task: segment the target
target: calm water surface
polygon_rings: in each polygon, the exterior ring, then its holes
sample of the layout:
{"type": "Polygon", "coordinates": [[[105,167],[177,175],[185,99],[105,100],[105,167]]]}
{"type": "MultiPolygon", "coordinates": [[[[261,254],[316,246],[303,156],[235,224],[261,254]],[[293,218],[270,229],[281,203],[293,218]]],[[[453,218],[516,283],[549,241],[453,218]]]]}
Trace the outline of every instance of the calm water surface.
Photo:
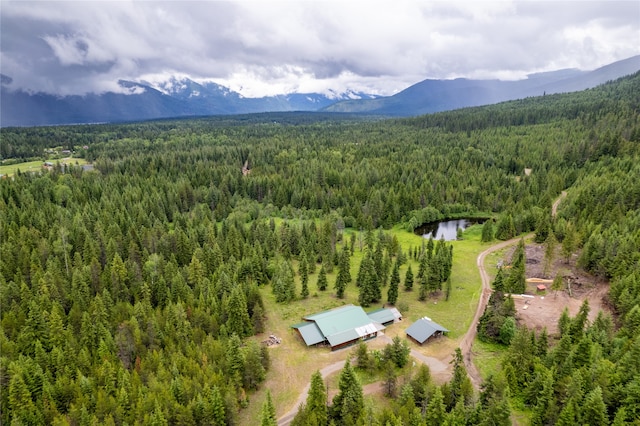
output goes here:
{"type": "Polygon", "coordinates": [[[457,219],[455,220],[448,220],[424,224],[414,230],[414,234],[421,235],[428,240],[431,236],[434,240],[438,240],[444,237],[446,241],[456,240],[457,233],[457,229],[465,229],[471,225],[485,222],[481,219],[457,219]]]}

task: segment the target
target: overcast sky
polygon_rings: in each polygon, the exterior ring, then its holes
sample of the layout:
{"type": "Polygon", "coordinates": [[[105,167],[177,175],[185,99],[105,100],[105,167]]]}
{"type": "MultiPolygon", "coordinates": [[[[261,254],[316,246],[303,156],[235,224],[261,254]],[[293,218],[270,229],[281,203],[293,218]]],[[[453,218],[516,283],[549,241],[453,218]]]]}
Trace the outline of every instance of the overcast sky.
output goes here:
{"type": "Polygon", "coordinates": [[[386,95],[392,94],[426,78],[524,78],[528,73],[566,68],[594,69],[612,62],[640,54],[640,1],[401,1],[319,1],[307,0],[285,1],[106,1],[0,1],[1,46],[0,72],[14,79],[10,87],[61,94],[118,91],[118,79],[159,81],[171,75],[188,76],[196,81],[211,80],[229,87],[249,97],[292,92],[311,92],[342,91],[347,88],[386,95]]]}

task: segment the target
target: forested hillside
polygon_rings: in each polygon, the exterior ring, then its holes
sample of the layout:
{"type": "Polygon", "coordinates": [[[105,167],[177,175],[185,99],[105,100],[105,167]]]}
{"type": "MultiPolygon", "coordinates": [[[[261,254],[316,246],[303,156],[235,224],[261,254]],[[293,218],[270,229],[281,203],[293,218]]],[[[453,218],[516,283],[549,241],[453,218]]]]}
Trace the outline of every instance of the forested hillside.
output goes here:
{"type": "MultiPolygon", "coordinates": [[[[0,180],[1,423],[9,424],[235,424],[251,393],[259,388],[269,367],[269,351],[245,338],[262,331],[266,313],[261,293],[268,286],[282,293],[281,303],[295,303],[306,295],[293,285],[293,262],[320,269],[341,264],[336,244],[344,227],[366,232],[402,223],[408,230],[435,219],[473,214],[497,217],[501,239],[549,225],[560,242],[572,230],[583,268],[611,279],[611,299],[616,315],[587,325],[583,316],[563,320],[560,337],[547,340],[521,329],[513,340],[500,375],[486,384],[479,400],[450,392],[464,381],[430,389],[428,397],[447,395],[440,420],[455,424],[474,424],[504,417],[504,400],[508,394],[533,413],[533,424],[626,424],[640,419],[640,91],[640,73],[585,92],[549,96],[398,121],[333,120],[300,114],[109,125],[0,129],[2,158],[38,158],[49,147],[66,147],[95,165],[92,171],[71,165],[37,173],[18,173],[0,180]],[[550,219],[551,202],[563,189],[569,192],[554,221],[550,219]]],[[[409,411],[394,424],[430,424],[431,420],[409,411]]],[[[391,258],[400,252],[385,248],[391,258]]]]}

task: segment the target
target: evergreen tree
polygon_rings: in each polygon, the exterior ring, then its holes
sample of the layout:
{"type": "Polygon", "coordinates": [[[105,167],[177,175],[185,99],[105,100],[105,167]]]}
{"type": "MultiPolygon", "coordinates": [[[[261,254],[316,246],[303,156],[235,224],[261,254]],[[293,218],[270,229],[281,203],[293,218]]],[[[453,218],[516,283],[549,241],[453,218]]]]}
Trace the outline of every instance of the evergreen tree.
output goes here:
{"type": "Polygon", "coordinates": [[[328,283],[326,273],[324,266],[325,265],[322,265],[318,276],[317,283],[318,290],[323,291],[327,289],[328,283]]]}
{"type": "MultiPolygon", "coordinates": [[[[427,255],[427,253],[432,253],[432,251],[426,251],[421,254],[419,261],[419,268],[416,277],[419,281],[422,277],[427,277],[429,272],[429,262],[431,258],[431,254],[427,255]]],[[[432,244],[433,244],[432,239],[428,241],[432,244]]]]}
{"type": "Polygon", "coordinates": [[[551,288],[554,292],[554,298],[557,298],[557,295],[558,291],[562,290],[564,286],[564,283],[563,278],[560,274],[556,274],[556,275],[552,283],[551,288]]]}
{"type": "Polygon", "coordinates": [[[424,301],[427,299],[427,295],[429,290],[429,283],[428,276],[427,274],[423,274],[419,279],[419,291],[418,300],[420,301],[424,301]]]}
{"type": "Polygon", "coordinates": [[[579,341],[582,337],[588,320],[588,315],[590,311],[590,308],[588,299],[585,299],[581,305],[578,313],[572,321],[571,319],[571,325],[569,331],[572,337],[572,340],[574,343],[579,341]]]}
{"type": "Polygon", "coordinates": [[[469,424],[469,418],[470,416],[466,408],[462,399],[459,399],[455,404],[454,408],[446,415],[445,422],[442,424],[445,426],[456,426],[469,424]]]}
{"type": "Polygon", "coordinates": [[[394,264],[389,285],[389,288],[387,294],[387,302],[393,305],[396,303],[398,296],[398,288],[400,283],[399,266],[397,259],[394,264]]]}
{"type": "Polygon", "coordinates": [[[510,272],[505,284],[505,290],[510,293],[515,294],[524,294],[526,287],[525,262],[526,264],[524,245],[524,240],[521,238],[512,257],[511,268],[510,272]]]}
{"type": "Polygon", "coordinates": [[[537,367],[538,373],[534,382],[529,388],[537,390],[537,395],[535,395],[535,404],[531,421],[531,425],[542,425],[550,423],[550,421],[555,414],[553,409],[551,409],[554,405],[553,392],[554,376],[552,371],[544,367],[537,367]]]}
{"type": "Polygon", "coordinates": [[[227,307],[227,330],[231,333],[235,333],[239,336],[244,337],[249,336],[253,334],[253,326],[248,312],[246,299],[244,293],[239,285],[236,285],[231,292],[231,293],[227,307]]]}
{"type": "Polygon", "coordinates": [[[450,278],[446,280],[445,295],[445,301],[447,301],[449,300],[452,289],[452,283],[450,278]]]}
{"type": "Polygon", "coordinates": [[[507,426],[511,425],[509,401],[508,400],[508,386],[504,377],[498,377],[490,376],[482,385],[478,406],[480,425],[494,425],[507,426]]]}
{"type": "Polygon", "coordinates": [[[316,269],[316,263],[317,257],[316,253],[312,250],[307,253],[308,263],[308,270],[310,274],[311,274],[315,273],[316,269]]]}
{"type": "Polygon", "coordinates": [[[505,318],[505,319],[500,329],[499,334],[499,342],[505,345],[509,345],[514,336],[516,331],[516,326],[515,319],[512,315],[505,318]]]}
{"type": "Polygon", "coordinates": [[[516,234],[513,218],[511,214],[503,214],[499,219],[497,223],[496,228],[495,237],[500,240],[507,240],[513,238],[516,234]]]}
{"type": "Polygon", "coordinates": [[[548,276],[554,257],[556,241],[553,233],[549,233],[545,242],[544,265],[543,272],[544,276],[548,277],[548,276]]]}
{"type": "Polygon", "coordinates": [[[241,350],[241,341],[237,334],[233,333],[226,343],[226,360],[227,368],[226,370],[232,381],[236,386],[240,386],[244,368],[244,362],[243,353],[241,350]]]}
{"type": "Polygon", "coordinates": [[[375,249],[372,253],[371,257],[376,274],[378,277],[382,277],[383,273],[383,267],[382,269],[383,261],[383,249],[382,234],[380,234],[375,249]]]}
{"type": "Polygon", "coordinates": [[[450,396],[449,401],[456,402],[458,398],[462,398],[466,404],[470,402],[473,396],[473,388],[464,365],[462,353],[460,348],[456,348],[453,360],[450,362],[453,363],[453,375],[450,384],[450,396]]]}
{"type": "Polygon", "coordinates": [[[573,426],[579,424],[576,416],[575,409],[575,405],[572,400],[569,400],[560,412],[557,422],[554,424],[557,426],[573,426]]]}
{"type": "Polygon", "coordinates": [[[308,297],[309,293],[308,283],[308,279],[304,281],[302,281],[301,296],[302,299],[306,299],[308,297]]]}
{"type": "Polygon", "coordinates": [[[405,277],[404,285],[405,291],[411,291],[413,287],[413,285],[414,279],[411,265],[409,264],[405,277]]]}
{"type": "Polygon", "coordinates": [[[492,219],[487,219],[484,223],[482,227],[481,240],[483,242],[490,242],[494,240],[494,236],[493,221],[492,219]]]}
{"type": "Polygon", "coordinates": [[[432,259],[426,273],[427,281],[427,289],[430,294],[433,294],[441,290],[441,283],[443,282],[444,274],[444,267],[443,260],[438,252],[432,259]]]}
{"type": "Polygon", "coordinates": [[[558,329],[560,333],[560,336],[564,336],[564,335],[569,333],[571,325],[571,317],[570,319],[568,308],[565,307],[558,321],[558,329]]]}
{"type": "Polygon", "coordinates": [[[565,263],[569,263],[571,257],[575,251],[577,247],[577,237],[573,225],[569,222],[566,228],[564,238],[562,241],[561,250],[562,255],[565,259],[565,263]]]}
{"type": "Polygon", "coordinates": [[[264,332],[265,319],[264,310],[260,304],[255,304],[251,318],[251,322],[253,327],[253,331],[256,335],[264,332]]]}
{"type": "Polygon", "coordinates": [[[384,392],[385,396],[392,398],[396,398],[397,388],[397,375],[394,367],[394,363],[390,360],[386,360],[384,363],[384,380],[383,384],[384,392]]]}
{"type": "Polygon", "coordinates": [[[586,396],[582,405],[582,412],[580,417],[586,421],[588,421],[590,425],[597,426],[604,426],[609,424],[606,406],[603,400],[602,390],[600,386],[596,386],[594,390],[593,390],[586,396]]]}
{"type": "Polygon", "coordinates": [[[371,258],[371,254],[369,250],[366,250],[358,269],[358,273],[356,279],[356,287],[361,288],[363,285],[367,271],[366,265],[370,261],[372,262],[371,258]]]}
{"type": "Polygon", "coordinates": [[[32,400],[32,395],[29,391],[20,371],[20,373],[14,374],[9,383],[9,406],[17,423],[30,424],[37,424],[37,410],[32,400]]]}
{"type": "Polygon", "coordinates": [[[276,412],[274,405],[272,401],[271,394],[269,390],[267,390],[266,400],[265,401],[262,408],[261,422],[261,426],[277,426],[276,412]]]}
{"type": "Polygon", "coordinates": [[[152,426],[163,426],[168,425],[166,418],[157,400],[155,402],[154,410],[150,416],[148,424],[152,426]]]}
{"type": "Polygon", "coordinates": [[[538,339],[537,338],[536,349],[536,355],[542,359],[547,355],[548,348],[549,346],[548,339],[548,335],[546,327],[544,327],[538,339]]]}
{"type": "Polygon", "coordinates": [[[392,267],[393,263],[393,262],[389,253],[390,252],[386,252],[382,263],[381,272],[379,275],[381,286],[382,287],[383,287],[387,286],[389,278],[390,271],[392,267]]]}
{"type": "Polygon", "coordinates": [[[374,366],[374,360],[369,353],[367,344],[361,340],[358,345],[356,351],[356,367],[364,370],[369,371],[373,370],[374,366]]]}
{"type": "Polygon", "coordinates": [[[389,357],[398,368],[402,368],[408,363],[411,350],[406,341],[397,336],[392,339],[392,343],[387,345],[387,348],[389,348],[389,357]]]}
{"type": "Polygon", "coordinates": [[[335,283],[334,288],[336,290],[336,294],[338,298],[344,298],[344,292],[346,287],[351,280],[350,271],[349,272],[350,266],[348,252],[346,249],[342,249],[342,255],[341,253],[338,268],[338,272],[335,283]]]}
{"type": "Polygon", "coordinates": [[[534,241],[539,244],[544,243],[551,234],[552,236],[551,227],[551,218],[549,212],[543,212],[540,217],[537,224],[535,234],[534,241]]]}
{"type": "Polygon", "coordinates": [[[379,282],[372,259],[366,256],[362,261],[360,268],[362,272],[362,281],[359,290],[359,296],[358,301],[361,306],[366,307],[371,305],[371,303],[377,302],[381,297],[381,291],[379,282]]]}
{"type": "Polygon", "coordinates": [[[435,248],[433,237],[430,237],[427,243],[426,250],[427,251],[423,251],[424,255],[425,253],[428,261],[429,260],[432,258],[433,254],[434,246],[435,248]]]}
{"type": "Polygon", "coordinates": [[[362,388],[358,379],[353,369],[350,364],[349,360],[347,360],[339,378],[339,393],[334,397],[330,412],[331,419],[337,424],[349,426],[356,425],[364,410],[364,404],[362,388]]]}
{"type": "Polygon", "coordinates": [[[285,259],[281,259],[277,266],[276,271],[272,280],[273,292],[277,303],[286,303],[295,299],[295,283],[293,270],[289,261],[285,259]]]}
{"type": "Polygon", "coordinates": [[[446,413],[445,406],[443,400],[443,395],[440,387],[436,387],[432,397],[429,402],[426,408],[425,418],[427,426],[438,426],[443,425],[446,413]]]}
{"type": "Polygon", "coordinates": [[[303,250],[299,263],[299,272],[301,284],[301,296],[303,299],[307,298],[309,294],[308,281],[308,261],[306,257],[306,254],[303,250]]]}
{"type": "Polygon", "coordinates": [[[352,279],[350,271],[350,254],[346,247],[341,251],[339,260],[339,264],[340,268],[343,272],[344,276],[344,280],[347,285],[351,283],[352,279]]]}
{"type": "Polygon", "coordinates": [[[224,401],[219,388],[214,385],[209,391],[207,395],[207,403],[205,411],[205,416],[209,419],[213,426],[222,426],[226,424],[225,408],[224,401]]]}
{"type": "Polygon", "coordinates": [[[305,407],[310,425],[326,425],[328,420],[327,401],[326,387],[319,371],[317,371],[312,375],[309,392],[307,398],[305,407]]]}
{"type": "Polygon", "coordinates": [[[258,386],[266,377],[266,371],[262,361],[261,349],[255,341],[251,341],[245,346],[244,351],[243,385],[245,389],[252,390],[256,390],[258,386]]]}
{"type": "Polygon", "coordinates": [[[503,270],[502,268],[498,268],[498,270],[495,278],[492,284],[492,286],[495,292],[499,292],[504,293],[505,291],[505,280],[503,270]]]}

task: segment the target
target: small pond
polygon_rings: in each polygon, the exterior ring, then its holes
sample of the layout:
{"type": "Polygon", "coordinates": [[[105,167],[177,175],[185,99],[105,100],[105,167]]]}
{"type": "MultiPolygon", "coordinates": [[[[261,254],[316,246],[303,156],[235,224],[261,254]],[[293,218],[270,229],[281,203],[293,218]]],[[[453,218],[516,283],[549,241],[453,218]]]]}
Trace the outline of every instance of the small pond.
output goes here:
{"type": "Polygon", "coordinates": [[[461,229],[463,230],[472,225],[484,223],[485,219],[473,218],[465,218],[461,219],[440,221],[424,224],[414,230],[415,235],[420,235],[427,239],[432,237],[434,240],[438,240],[444,237],[445,241],[451,241],[456,240],[457,234],[457,229],[461,229]]]}

